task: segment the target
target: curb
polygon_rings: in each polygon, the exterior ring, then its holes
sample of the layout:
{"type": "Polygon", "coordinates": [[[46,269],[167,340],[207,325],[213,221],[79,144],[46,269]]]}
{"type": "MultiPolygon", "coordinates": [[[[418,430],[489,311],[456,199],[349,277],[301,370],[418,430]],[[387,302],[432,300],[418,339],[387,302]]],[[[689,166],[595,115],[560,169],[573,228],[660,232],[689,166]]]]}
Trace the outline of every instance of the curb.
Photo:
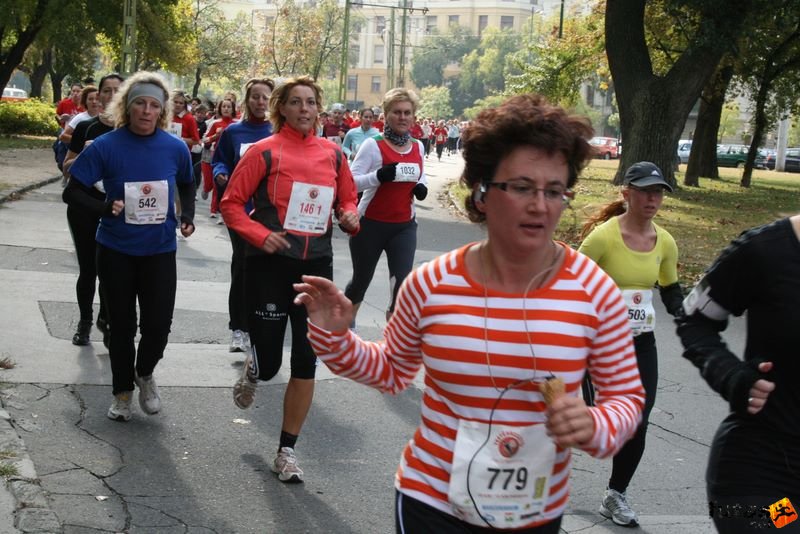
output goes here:
{"type": "Polygon", "coordinates": [[[24,193],[50,184],[62,179],[60,175],[40,180],[36,182],[0,193],[0,204],[11,201],[18,200],[24,193]]]}
{"type": "Polygon", "coordinates": [[[455,209],[458,213],[468,219],[468,215],[464,207],[452,193],[451,183],[448,183],[447,194],[447,199],[450,206],[455,209]]]}
{"type": "Polygon", "coordinates": [[[14,526],[19,532],[28,533],[59,533],[63,532],[58,516],[49,507],[47,495],[41,485],[33,463],[29,456],[24,443],[13,424],[11,415],[4,409],[0,409],[0,449],[11,457],[3,463],[16,467],[18,473],[7,478],[5,484],[0,490],[8,492],[14,502],[14,526]]]}

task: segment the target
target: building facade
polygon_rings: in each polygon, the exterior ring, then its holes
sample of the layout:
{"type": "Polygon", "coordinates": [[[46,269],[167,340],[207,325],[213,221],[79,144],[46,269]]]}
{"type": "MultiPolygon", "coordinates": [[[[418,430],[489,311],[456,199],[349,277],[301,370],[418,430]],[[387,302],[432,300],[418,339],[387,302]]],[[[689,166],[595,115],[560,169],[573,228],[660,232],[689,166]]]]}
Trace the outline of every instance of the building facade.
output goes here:
{"type": "MultiPolygon", "coordinates": [[[[435,33],[445,34],[451,25],[458,25],[468,29],[476,37],[488,28],[497,28],[519,33],[525,30],[529,18],[535,15],[546,17],[559,10],[563,0],[395,0],[391,2],[384,0],[348,0],[351,9],[350,40],[350,58],[346,78],[346,101],[349,108],[378,105],[386,91],[395,86],[415,87],[410,77],[411,61],[415,52],[424,46],[426,37],[435,33]],[[405,32],[402,26],[405,12],[405,32]]],[[[266,30],[274,18],[277,8],[277,0],[227,0],[219,3],[227,17],[235,17],[240,11],[250,15],[255,27],[266,30]]],[[[458,66],[453,65],[445,74],[452,74],[458,66]]],[[[315,0],[306,0],[306,4],[313,6],[315,0]]],[[[346,0],[339,0],[343,8],[346,0]]]]}

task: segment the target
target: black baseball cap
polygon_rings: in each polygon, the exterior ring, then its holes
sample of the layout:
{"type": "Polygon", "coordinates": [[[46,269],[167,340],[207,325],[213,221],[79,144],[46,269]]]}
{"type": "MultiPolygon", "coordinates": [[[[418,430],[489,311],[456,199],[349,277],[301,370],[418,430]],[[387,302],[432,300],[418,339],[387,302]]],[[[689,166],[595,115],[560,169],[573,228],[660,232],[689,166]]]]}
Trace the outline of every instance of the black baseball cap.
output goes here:
{"type": "Polygon", "coordinates": [[[641,161],[630,166],[627,170],[624,176],[624,184],[638,188],[643,188],[655,185],[660,185],[670,192],[673,192],[673,187],[667,182],[658,166],[653,163],[646,161],[641,161]]]}

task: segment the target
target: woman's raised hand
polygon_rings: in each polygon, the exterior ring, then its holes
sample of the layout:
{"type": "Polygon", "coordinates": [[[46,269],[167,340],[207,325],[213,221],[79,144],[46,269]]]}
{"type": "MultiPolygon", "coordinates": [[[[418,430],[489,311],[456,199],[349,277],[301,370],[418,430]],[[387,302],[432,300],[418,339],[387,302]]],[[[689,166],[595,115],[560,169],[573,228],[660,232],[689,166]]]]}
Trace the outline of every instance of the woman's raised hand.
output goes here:
{"type": "Polygon", "coordinates": [[[338,333],[346,331],[350,326],[354,318],[352,302],[330,280],[320,277],[304,275],[301,283],[297,283],[292,287],[300,294],[294,299],[295,304],[305,305],[309,319],[316,325],[329,331],[338,333]]]}

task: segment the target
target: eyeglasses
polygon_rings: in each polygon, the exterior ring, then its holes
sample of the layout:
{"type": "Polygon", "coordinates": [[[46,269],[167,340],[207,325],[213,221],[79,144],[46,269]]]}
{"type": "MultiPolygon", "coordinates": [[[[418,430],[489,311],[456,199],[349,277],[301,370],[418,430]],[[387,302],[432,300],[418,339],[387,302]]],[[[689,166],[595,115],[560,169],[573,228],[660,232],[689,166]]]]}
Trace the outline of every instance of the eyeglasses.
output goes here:
{"type": "Polygon", "coordinates": [[[539,192],[543,193],[545,201],[553,203],[560,202],[567,203],[576,196],[574,192],[559,186],[549,186],[542,188],[538,188],[526,180],[514,180],[506,182],[482,182],[482,192],[486,192],[486,187],[495,187],[508,193],[516,198],[527,200],[537,196],[539,192]]]}

